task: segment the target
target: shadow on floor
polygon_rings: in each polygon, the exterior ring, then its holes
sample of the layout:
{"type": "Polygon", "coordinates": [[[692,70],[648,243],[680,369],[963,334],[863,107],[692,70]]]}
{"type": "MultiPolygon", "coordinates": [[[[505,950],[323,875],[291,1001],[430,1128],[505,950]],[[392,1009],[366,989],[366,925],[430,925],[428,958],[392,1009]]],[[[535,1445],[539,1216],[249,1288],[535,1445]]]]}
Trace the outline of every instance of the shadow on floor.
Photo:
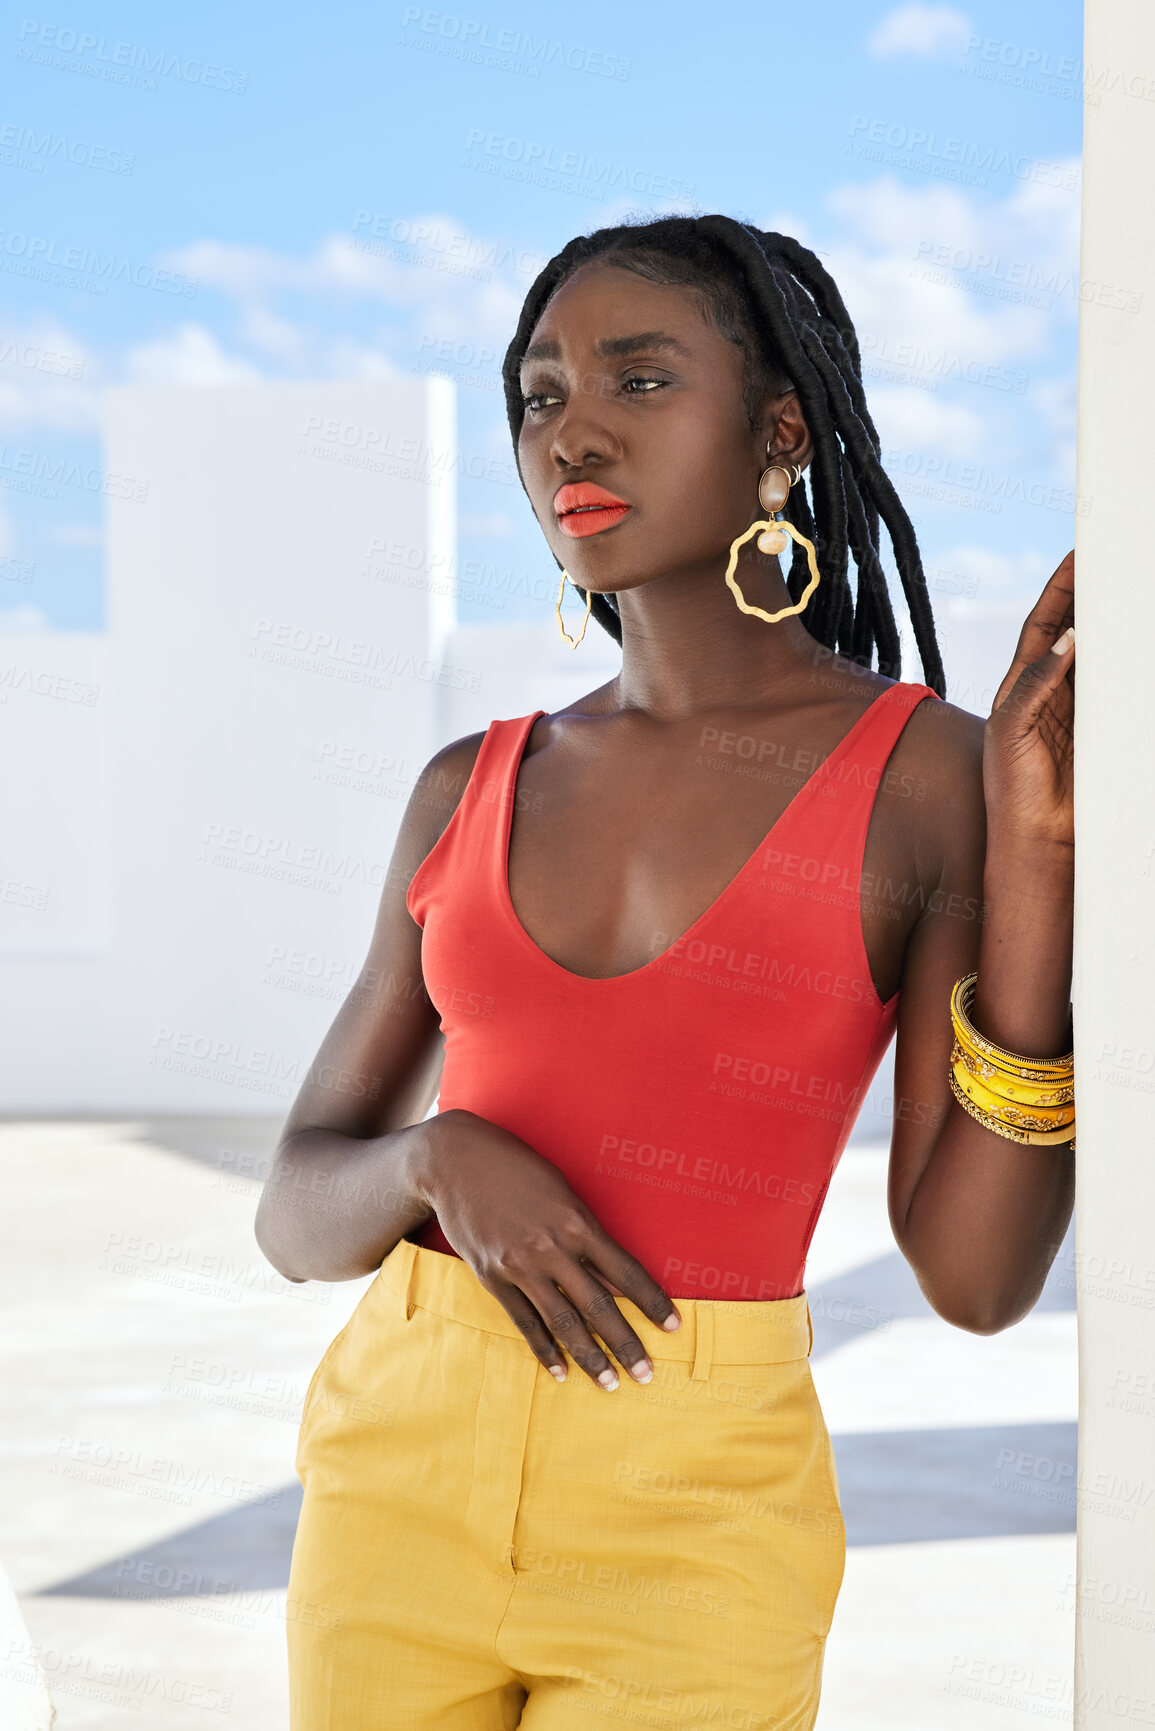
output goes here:
{"type": "MultiPolygon", "coordinates": [[[[865,1334],[885,1329],[894,1321],[913,1318],[930,1318],[935,1315],[905,1258],[896,1250],[833,1278],[807,1288],[814,1333],[812,1357],[817,1358],[863,1338],[865,1334]]],[[[1074,1233],[1071,1227],[1047,1276],[1041,1296],[1032,1313],[1076,1310],[1074,1250],[1074,1233]]]]}
{"type": "Polygon", "coordinates": [[[167,1115],[131,1120],[131,1132],[133,1139],[185,1157],[229,1175],[246,1177],[262,1182],[267,1177],[285,1118],[260,1114],[244,1117],[235,1115],[167,1115]]]}
{"type": "MultiPolygon", "coordinates": [[[[1059,1423],[852,1435],[833,1438],[849,1545],[876,1545],[1075,1531],[1076,1425],[1059,1423]]],[[[301,1495],[297,1481],[283,1487],[277,1503],[250,1504],[187,1528],[84,1574],[43,1589],[45,1595],[134,1599],[187,1597],[285,1587],[301,1495]]]]}

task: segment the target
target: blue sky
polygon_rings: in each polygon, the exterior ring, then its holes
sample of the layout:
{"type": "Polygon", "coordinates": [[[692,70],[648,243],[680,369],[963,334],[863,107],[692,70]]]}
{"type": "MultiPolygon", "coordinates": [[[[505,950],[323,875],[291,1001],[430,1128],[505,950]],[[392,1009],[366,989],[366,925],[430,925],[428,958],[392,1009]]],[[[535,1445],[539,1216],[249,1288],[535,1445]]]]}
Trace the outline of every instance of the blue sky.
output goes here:
{"type": "MultiPolygon", "coordinates": [[[[459,381],[460,439],[465,450],[508,456],[498,366],[532,273],[573,235],[634,212],[723,211],[796,235],[824,256],[859,327],[868,393],[893,475],[915,520],[934,597],[1031,598],[1074,539],[1074,368],[1076,359],[1082,8],[1074,0],[953,6],[821,0],[790,9],[725,0],[710,7],[472,5],[452,13],[387,2],[314,8],[205,3],[179,12],[74,0],[61,13],[9,14],[0,30],[4,98],[0,132],[0,624],[98,631],[104,620],[99,414],[103,386],[138,379],[204,385],[246,379],[445,373],[459,381]],[[43,479],[64,458],[64,480],[43,479]]],[[[518,488],[465,478],[460,492],[462,619],[539,617],[555,567],[518,488]]]]}

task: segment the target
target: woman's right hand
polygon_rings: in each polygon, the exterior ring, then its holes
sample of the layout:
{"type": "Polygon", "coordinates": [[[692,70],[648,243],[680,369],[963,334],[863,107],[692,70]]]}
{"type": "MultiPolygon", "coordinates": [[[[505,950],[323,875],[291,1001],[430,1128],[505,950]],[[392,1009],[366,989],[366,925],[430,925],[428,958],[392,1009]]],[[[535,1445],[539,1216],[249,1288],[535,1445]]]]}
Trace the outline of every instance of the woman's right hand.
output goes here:
{"type": "Polygon", "coordinates": [[[596,1218],[572,1190],[557,1167],[517,1137],[469,1111],[451,1110],[425,1122],[428,1138],[413,1175],[419,1194],[435,1212],[444,1237],[521,1330],[537,1357],[559,1381],[566,1378],[564,1348],[592,1380],[608,1390],[619,1386],[616,1371],[594,1336],[593,1330],[636,1381],[649,1382],[653,1367],[642,1344],[615,1304],[612,1290],[626,1297],[659,1326],[674,1330],[681,1324],[672,1300],[641,1264],[605,1232],[596,1218]]]}

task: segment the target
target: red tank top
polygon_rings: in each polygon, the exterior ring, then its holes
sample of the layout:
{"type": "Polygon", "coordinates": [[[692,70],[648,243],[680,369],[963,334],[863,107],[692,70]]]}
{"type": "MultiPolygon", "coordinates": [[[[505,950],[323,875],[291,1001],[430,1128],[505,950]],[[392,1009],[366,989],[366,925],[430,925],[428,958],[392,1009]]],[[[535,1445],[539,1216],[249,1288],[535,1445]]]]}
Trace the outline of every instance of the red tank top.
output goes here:
{"type": "MultiPolygon", "coordinates": [[[[549,959],[522,927],[509,896],[507,858],[518,769],[532,725],[544,711],[489,725],[461,802],[410,884],[406,906],[422,929],[422,972],[446,1038],[439,1110],[468,1109],[515,1134],[554,1163],[611,1236],[639,1259],[672,1296],[772,1301],[801,1292],[808,1248],[828,1186],[868,1087],[894,1032],[899,993],[883,1004],[872,981],[861,928],[860,888],[868,824],[888,758],[915,705],[935,693],[926,685],[896,681],[883,691],[796,794],[753,855],[690,930],[647,964],[623,976],[589,980],[549,959]]],[[[434,1217],[414,1235],[418,1243],[453,1254],[434,1217]]]]}

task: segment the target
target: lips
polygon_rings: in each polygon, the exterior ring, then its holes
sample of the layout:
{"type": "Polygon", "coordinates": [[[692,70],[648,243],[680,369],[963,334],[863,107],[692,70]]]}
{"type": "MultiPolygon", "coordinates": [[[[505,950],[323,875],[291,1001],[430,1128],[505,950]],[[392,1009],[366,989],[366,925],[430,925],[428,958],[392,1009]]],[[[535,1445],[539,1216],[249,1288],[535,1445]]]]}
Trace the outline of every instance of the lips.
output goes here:
{"type": "Polygon", "coordinates": [[[554,497],[554,508],[561,532],[571,538],[582,538],[596,534],[619,523],[633,507],[601,487],[591,483],[580,483],[563,486],[554,497]]]}

